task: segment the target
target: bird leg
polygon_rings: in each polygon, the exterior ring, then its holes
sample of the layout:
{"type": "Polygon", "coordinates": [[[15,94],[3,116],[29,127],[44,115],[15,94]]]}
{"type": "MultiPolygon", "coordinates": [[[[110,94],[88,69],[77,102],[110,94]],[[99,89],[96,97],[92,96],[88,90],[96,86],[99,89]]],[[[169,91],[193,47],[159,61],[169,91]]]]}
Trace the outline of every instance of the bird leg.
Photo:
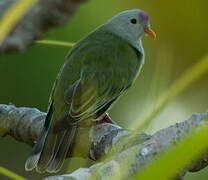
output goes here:
{"type": "Polygon", "coordinates": [[[96,125],[100,124],[105,123],[118,124],[110,118],[110,116],[106,113],[103,117],[103,118],[97,121],[96,120],[96,125]]]}

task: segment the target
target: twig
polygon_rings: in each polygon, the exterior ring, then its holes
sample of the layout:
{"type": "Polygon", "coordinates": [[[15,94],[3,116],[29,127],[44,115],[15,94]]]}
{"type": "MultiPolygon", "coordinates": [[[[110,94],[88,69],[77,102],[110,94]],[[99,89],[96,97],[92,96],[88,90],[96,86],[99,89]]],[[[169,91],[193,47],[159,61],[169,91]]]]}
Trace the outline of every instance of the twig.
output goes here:
{"type": "MultiPolygon", "coordinates": [[[[179,143],[192,129],[194,127],[200,126],[205,123],[208,116],[208,112],[203,114],[195,114],[190,118],[184,122],[178,123],[167,128],[160,130],[151,136],[143,133],[139,133],[124,129],[116,125],[107,123],[99,124],[86,131],[85,132],[85,136],[80,136],[80,138],[86,137],[87,133],[90,140],[88,146],[90,146],[89,154],[90,158],[97,160],[108,154],[108,158],[88,168],[81,168],[70,174],[48,177],[47,180],[68,179],[84,180],[96,176],[96,179],[106,179],[112,175],[116,178],[121,177],[124,179],[130,177],[140,170],[147,162],[157,157],[157,155],[163,152],[171,145],[179,143]],[[126,172],[118,171],[118,170],[125,167],[126,172]]],[[[13,105],[0,105],[0,135],[3,136],[9,135],[17,140],[30,145],[33,145],[37,138],[43,125],[45,116],[46,114],[33,108],[17,108],[13,105]]],[[[178,179],[183,177],[187,171],[193,172],[198,171],[207,166],[208,158],[206,153],[205,155],[192,164],[181,172],[178,172],[178,179]]]]}

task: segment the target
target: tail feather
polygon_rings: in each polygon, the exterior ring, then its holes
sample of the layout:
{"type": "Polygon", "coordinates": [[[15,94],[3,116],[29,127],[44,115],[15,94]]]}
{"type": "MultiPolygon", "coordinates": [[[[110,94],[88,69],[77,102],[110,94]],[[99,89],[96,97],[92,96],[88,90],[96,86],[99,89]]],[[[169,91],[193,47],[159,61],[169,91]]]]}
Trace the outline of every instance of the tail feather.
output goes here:
{"type": "Polygon", "coordinates": [[[46,119],[44,127],[38,140],[30,156],[27,160],[25,166],[25,170],[29,171],[33,170],[35,167],[37,172],[42,173],[46,171],[51,172],[55,172],[59,171],[63,164],[67,154],[72,145],[73,144],[77,129],[77,126],[72,126],[59,131],[54,131],[54,129],[52,125],[53,118],[52,111],[52,105],[51,105],[48,113],[46,119]]]}
{"type": "Polygon", "coordinates": [[[46,134],[45,132],[43,136],[41,136],[41,137],[38,141],[33,150],[30,156],[27,160],[25,164],[25,169],[26,171],[30,171],[34,169],[37,165],[38,161],[39,160],[42,148],[43,147],[46,135],[46,134]]]}
{"type": "Polygon", "coordinates": [[[52,159],[53,159],[55,146],[57,142],[56,141],[56,134],[54,134],[52,129],[51,127],[48,133],[46,139],[45,137],[44,145],[41,151],[38,161],[36,168],[37,171],[41,173],[45,172],[46,168],[47,170],[48,165],[52,159]]]}
{"type": "Polygon", "coordinates": [[[52,112],[51,114],[52,108],[52,104],[51,102],[50,107],[48,113],[46,117],[45,123],[40,135],[37,141],[37,142],[34,147],[32,152],[31,153],[30,157],[28,158],[25,164],[25,169],[26,171],[30,171],[34,169],[37,165],[38,161],[40,157],[41,152],[44,146],[45,140],[48,134],[49,130],[52,117],[52,112]]]}
{"type": "Polygon", "coordinates": [[[66,131],[62,140],[62,141],[59,146],[55,154],[53,159],[50,163],[49,167],[47,169],[48,172],[58,172],[61,168],[63,164],[67,154],[70,149],[70,151],[73,150],[69,147],[73,145],[73,141],[74,141],[77,129],[77,126],[72,126],[71,128],[66,131]]]}
{"type": "MultiPolygon", "coordinates": [[[[66,132],[67,131],[63,131],[59,132],[59,134],[57,136],[57,137],[56,141],[60,143],[56,143],[54,150],[54,157],[53,158],[54,158],[56,153],[58,150],[63,139],[66,132]]],[[[53,160],[52,158],[51,162],[53,161],[53,160]]]]}

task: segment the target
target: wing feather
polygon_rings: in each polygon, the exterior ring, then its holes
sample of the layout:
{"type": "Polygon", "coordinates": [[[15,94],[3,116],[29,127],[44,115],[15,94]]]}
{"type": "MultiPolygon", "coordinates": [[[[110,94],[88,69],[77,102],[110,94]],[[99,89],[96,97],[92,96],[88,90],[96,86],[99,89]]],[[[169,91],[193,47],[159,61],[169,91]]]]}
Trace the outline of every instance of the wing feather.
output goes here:
{"type": "Polygon", "coordinates": [[[106,70],[103,73],[99,72],[89,71],[89,68],[87,72],[83,72],[80,80],[73,93],[71,106],[70,111],[70,115],[74,118],[78,120],[86,119],[91,116],[96,118],[99,114],[99,116],[106,112],[112,103],[120,96],[121,92],[125,89],[126,83],[122,83],[122,81],[118,83],[113,81],[113,78],[109,79],[108,70],[106,70]]]}

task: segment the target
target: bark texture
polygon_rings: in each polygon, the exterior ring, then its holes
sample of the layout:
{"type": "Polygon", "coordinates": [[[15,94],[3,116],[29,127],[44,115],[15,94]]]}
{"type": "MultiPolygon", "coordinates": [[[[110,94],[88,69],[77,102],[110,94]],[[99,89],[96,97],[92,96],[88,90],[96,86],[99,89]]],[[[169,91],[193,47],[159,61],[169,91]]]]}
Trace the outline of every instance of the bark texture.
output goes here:
{"type": "MultiPolygon", "coordinates": [[[[187,120],[164,129],[160,130],[152,135],[148,135],[144,133],[139,133],[122,128],[117,125],[108,123],[98,124],[85,132],[85,136],[79,136],[85,140],[78,142],[87,142],[90,148],[88,153],[91,159],[99,160],[108,153],[108,158],[98,162],[94,165],[88,168],[81,168],[70,174],[48,177],[47,180],[84,180],[91,179],[92,175],[98,179],[117,178],[122,177],[126,179],[133,176],[135,173],[139,172],[142,167],[151,160],[156,158],[158,154],[162,153],[167,149],[169,145],[176,145],[188,134],[189,134],[193,127],[197,127],[202,125],[208,121],[208,113],[202,114],[194,114],[187,120]],[[89,141],[86,141],[86,135],[88,135],[89,141]],[[124,168],[126,172],[119,171],[124,168]]],[[[0,107],[0,136],[4,137],[7,135],[11,136],[17,140],[25,143],[31,146],[33,146],[43,126],[46,114],[34,108],[26,108],[24,107],[18,108],[13,105],[6,105],[2,104],[0,107]]],[[[186,172],[196,172],[206,167],[208,163],[208,153],[205,153],[202,157],[188,166],[187,168],[178,173],[176,179],[182,179],[186,172]]]]}

